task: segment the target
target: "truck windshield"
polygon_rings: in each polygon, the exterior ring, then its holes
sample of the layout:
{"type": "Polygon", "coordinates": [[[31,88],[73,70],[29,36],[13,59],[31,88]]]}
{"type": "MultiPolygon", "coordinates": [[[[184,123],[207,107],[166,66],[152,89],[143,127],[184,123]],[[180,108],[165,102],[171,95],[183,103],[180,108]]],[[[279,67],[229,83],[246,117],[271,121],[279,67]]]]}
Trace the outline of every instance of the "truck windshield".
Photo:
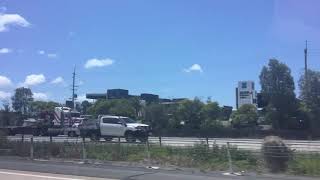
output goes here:
{"type": "Polygon", "coordinates": [[[136,123],[136,121],[132,119],[128,118],[122,118],[122,120],[126,123],[136,123]]]}
{"type": "Polygon", "coordinates": [[[78,112],[71,112],[71,117],[80,117],[80,113],[78,112]]]}

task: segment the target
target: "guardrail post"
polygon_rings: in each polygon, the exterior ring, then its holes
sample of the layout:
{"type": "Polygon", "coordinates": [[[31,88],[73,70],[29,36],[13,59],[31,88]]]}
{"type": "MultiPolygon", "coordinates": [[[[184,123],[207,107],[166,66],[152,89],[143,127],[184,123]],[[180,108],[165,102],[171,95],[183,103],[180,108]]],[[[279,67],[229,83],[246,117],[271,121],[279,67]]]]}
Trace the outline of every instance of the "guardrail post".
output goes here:
{"type": "Polygon", "coordinates": [[[230,144],[231,143],[227,142],[227,153],[229,165],[229,172],[231,173],[235,173],[233,171],[232,162],[232,158],[230,152],[229,148],[230,150],[230,144]]]}
{"type": "Polygon", "coordinates": [[[52,143],[53,139],[52,140],[52,135],[50,135],[50,143],[52,143]]]}
{"type": "Polygon", "coordinates": [[[147,156],[149,166],[151,166],[150,157],[150,146],[148,138],[146,142],[147,156]]]}
{"type": "Polygon", "coordinates": [[[121,151],[121,139],[122,138],[118,137],[118,151],[117,158],[120,159],[121,151]]]}
{"type": "Polygon", "coordinates": [[[24,142],[24,132],[21,137],[21,141],[24,142]]]}
{"type": "Polygon", "coordinates": [[[210,138],[206,137],[206,141],[207,149],[209,149],[209,139],[210,138]]]}
{"type": "Polygon", "coordinates": [[[83,137],[82,140],[82,158],[85,162],[87,158],[87,157],[85,145],[85,137],[83,137]]]}
{"type": "Polygon", "coordinates": [[[33,159],[34,159],[34,142],[33,144],[34,140],[33,142],[33,135],[30,139],[30,158],[33,159]]]}
{"type": "Polygon", "coordinates": [[[159,136],[159,144],[161,148],[162,146],[162,138],[163,137],[159,136]]]}

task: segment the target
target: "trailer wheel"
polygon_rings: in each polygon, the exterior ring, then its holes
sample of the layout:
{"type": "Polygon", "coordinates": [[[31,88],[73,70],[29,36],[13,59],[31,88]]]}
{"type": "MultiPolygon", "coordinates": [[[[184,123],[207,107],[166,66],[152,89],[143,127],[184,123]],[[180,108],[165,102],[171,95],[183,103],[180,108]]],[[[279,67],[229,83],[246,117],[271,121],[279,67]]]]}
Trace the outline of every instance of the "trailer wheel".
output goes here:
{"type": "Polygon", "coordinates": [[[70,131],[69,133],[68,131],[68,136],[71,137],[76,137],[76,133],[74,131],[70,131]]]}
{"type": "Polygon", "coordinates": [[[142,136],[144,137],[140,137],[138,138],[141,143],[146,143],[148,139],[148,136],[142,136]]]}
{"type": "Polygon", "coordinates": [[[128,143],[132,143],[136,142],[136,138],[132,132],[128,132],[125,134],[125,138],[128,143]]]}
{"type": "Polygon", "coordinates": [[[92,133],[90,136],[90,140],[93,141],[99,141],[100,139],[100,138],[96,133],[92,133]]]}
{"type": "Polygon", "coordinates": [[[113,140],[113,138],[111,137],[107,137],[103,139],[106,139],[104,140],[109,142],[113,140]]]}

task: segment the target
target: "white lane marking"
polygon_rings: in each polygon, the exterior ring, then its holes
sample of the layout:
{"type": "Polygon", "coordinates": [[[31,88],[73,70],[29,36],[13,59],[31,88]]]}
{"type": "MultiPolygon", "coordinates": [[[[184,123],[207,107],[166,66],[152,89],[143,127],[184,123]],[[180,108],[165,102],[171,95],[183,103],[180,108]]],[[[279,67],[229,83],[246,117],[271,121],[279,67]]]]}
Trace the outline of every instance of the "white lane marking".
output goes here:
{"type": "Polygon", "coordinates": [[[32,177],[40,178],[49,179],[65,180],[86,180],[84,179],[68,178],[64,177],[58,177],[50,176],[38,175],[32,174],[22,173],[10,172],[0,171],[0,174],[11,175],[23,176],[32,177]]]}

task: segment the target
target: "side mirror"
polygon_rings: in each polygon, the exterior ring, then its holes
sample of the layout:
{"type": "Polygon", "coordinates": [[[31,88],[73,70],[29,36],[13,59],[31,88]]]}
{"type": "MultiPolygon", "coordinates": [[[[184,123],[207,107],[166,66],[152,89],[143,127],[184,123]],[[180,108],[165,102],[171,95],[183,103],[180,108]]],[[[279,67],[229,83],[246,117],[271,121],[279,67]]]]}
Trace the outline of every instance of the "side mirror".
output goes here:
{"type": "Polygon", "coordinates": [[[126,123],[122,123],[123,126],[126,127],[127,127],[127,124],[126,123]]]}

